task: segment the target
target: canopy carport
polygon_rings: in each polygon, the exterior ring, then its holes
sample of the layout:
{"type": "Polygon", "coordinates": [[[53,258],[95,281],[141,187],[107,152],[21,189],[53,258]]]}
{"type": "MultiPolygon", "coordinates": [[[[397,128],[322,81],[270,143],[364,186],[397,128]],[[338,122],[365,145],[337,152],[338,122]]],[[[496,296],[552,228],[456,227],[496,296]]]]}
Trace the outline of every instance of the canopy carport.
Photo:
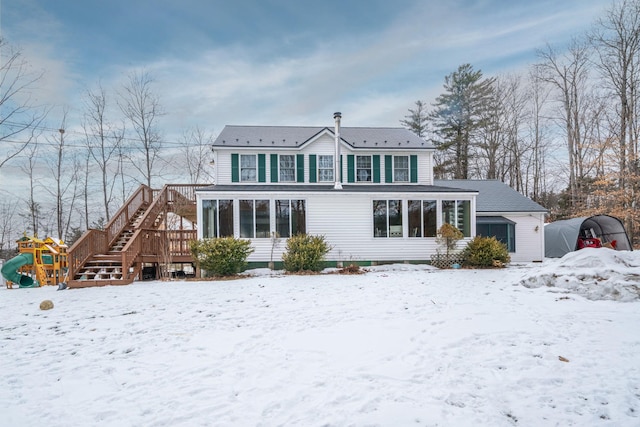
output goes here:
{"type": "Polygon", "coordinates": [[[603,244],[614,248],[617,250],[632,250],[632,246],[624,227],[621,221],[617,218],[607,215],[597,215],[595,216],[574,218],[567,220],[556,221],[545,226],[545,256],[553,258],[562,257],[567,253],[578,249],[578,243],[579,239],[585,239],[596,238],[603,244]]]}

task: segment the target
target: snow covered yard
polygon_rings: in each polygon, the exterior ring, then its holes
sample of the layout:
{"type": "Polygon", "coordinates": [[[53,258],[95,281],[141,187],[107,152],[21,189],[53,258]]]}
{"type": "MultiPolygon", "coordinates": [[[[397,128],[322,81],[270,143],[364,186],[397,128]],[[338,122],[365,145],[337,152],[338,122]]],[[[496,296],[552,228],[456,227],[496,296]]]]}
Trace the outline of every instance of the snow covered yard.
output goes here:
{"type": "Polygon", "coordinates": [[[515,265],[503,270],[438,270],[425,266],[397,265],[370,268],[364,275],[280,276],[261,269],[248,278],[226,281],[192,282],[139,282],[130,286],[58,291],[54,288],[0,290],[0,426],[292,426],[640,426],[640,252],[622,253],[601,249],[579,252],[540,264],[515,265]],[[50,311],[39,311],[40,301],[50,298],[56,306],[50,311]]]}

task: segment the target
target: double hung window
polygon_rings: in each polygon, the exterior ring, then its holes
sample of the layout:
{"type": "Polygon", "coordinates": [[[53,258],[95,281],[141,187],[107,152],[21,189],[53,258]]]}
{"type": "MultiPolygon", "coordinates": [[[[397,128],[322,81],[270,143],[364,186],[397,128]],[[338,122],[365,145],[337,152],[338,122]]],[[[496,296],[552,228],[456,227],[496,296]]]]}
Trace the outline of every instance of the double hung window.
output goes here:
{"type": "Polygon", "coordinates": [[[372,182],[372,160],[371,156],[356,156],[356,182],[372,182]]]}
{"type": "Polygon", "coordinates": [[[393,156],[393,173],[394,179],[393,177],[394,182],[409,182],[409,156],[393,156]]]}
{"type": "Polygon", "coordinates": [[[318,182],[333,182],[334,178],[333,167],[334,169],[333,160],[333,155],[318,155],[318,182]]]}
{"type": "Polygon", "coordinates": [[[296,168],[295,155],[279,155],[279,180],[282,182],[295,182],[296,178],[296,168]]]}
{"type": "Polygon", "coordinates": [[[257,182],[257,155],[246,155],[242,154],[240,157],[240,174],[242,182],[257,182]]]}

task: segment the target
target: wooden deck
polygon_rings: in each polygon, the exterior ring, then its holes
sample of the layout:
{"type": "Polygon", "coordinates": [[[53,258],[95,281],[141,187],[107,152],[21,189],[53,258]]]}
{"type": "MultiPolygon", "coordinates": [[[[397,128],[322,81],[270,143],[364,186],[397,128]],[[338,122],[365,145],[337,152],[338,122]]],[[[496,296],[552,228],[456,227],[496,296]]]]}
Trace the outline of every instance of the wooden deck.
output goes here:
{"type": "Polygon", "coordinates": [[[111,219],[104,230],[88,230],[69,250],[69,274],[68,287],[73,288],[112,285],[125,285],[142,278],[143,266],[155,266],[157,271],[166,270],[169,265],[177,263],[194,263],[189,250],[189,241],[197,239],[195,190],[205,185],[165,185],[161,190],[154,190],[145,185],[141,185],[111,219]]]}

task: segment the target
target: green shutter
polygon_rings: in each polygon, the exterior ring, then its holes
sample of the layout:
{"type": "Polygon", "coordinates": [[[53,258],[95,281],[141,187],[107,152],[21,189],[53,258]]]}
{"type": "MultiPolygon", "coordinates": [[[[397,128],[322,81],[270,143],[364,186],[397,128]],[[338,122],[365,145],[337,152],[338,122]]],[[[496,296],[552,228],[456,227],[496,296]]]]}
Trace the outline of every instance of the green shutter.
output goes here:
{"type": "Polygon", "coordinates": [[[310,154],[309,157],[309,183],[313,183],[317,182],[317,166],[316,155],[314,154],[310,154]]]}
{"type": "Polygon", "coordinates": [[[380,183],[380,155],[373,155],[372,168],[373,166],[373,182],[376,183],[380,183]]]}
{"type": "Polygon", "coordinates": [[[393,181],[393,157],[390,155],[385,155],[385,182],[388,183],[392,183],[393,181]]]}
{"type": "Polygon", "coordinates": [[[264,154],[258,154],[258,182],[266,182],[266,155],[264,154]]]}
{"type": "Polygon", "coordinates": [[[347,155],[347,159],[348,177],[347,179],[349,183],[351,183],[355,182],[355,162],[354,155],[347,155]]]}
{"type": "Polygon", "coordinates": [[[410,158],[410,180],[413,184],[418,182],[418,166],[417,155],[411,155],[410,158]]]}
{"type": "Polygon", "coordinates": [[[296,181],[299,183],[304,183],[304,154],[297,154],[296,157],[296,165],[297,171],[296,176],[297,174],[296,181]]]}
{"type": "Polygon", "coordinates": [[[344,156],[340,155],[340,163],[339,168],[340,166],[339,177],[339,182],[342,183],[343,181],[343,157],[344,156]]]}
{"type": "Polygon", "coordinates": [[[237,154],[231,154],[231,181],[234,182],[239,182],[239,155],[237,154]]]}
{"type": "Polygon", "coordinates": [[[274,182],[278,182],[278,155],[276,154],[271,154],[270,157],[270,175],[271,173],[270,181],[276,183],[274,182]]]}

